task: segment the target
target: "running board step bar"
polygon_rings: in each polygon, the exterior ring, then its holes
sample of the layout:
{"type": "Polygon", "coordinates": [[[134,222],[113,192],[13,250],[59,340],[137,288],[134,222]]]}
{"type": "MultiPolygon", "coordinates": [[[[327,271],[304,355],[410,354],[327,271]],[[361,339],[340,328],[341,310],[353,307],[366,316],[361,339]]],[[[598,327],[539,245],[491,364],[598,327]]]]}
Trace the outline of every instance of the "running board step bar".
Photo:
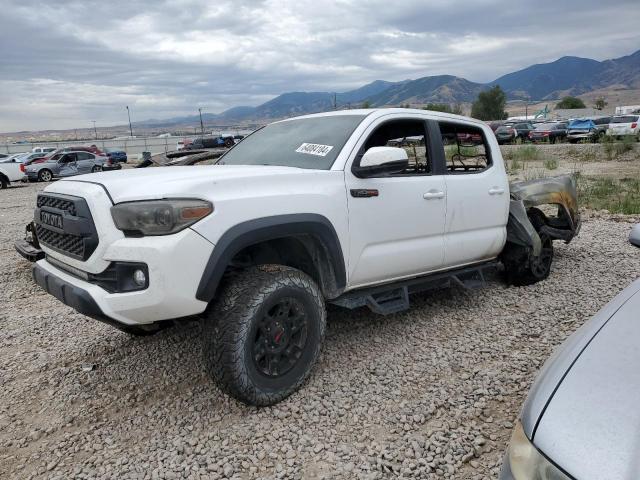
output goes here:
{"type": "Polygon", "coordinates": [[[480,288],[486,285],[486,272],[496,270],[499,265],[497,261],[491,261],[483,264],[425,276],[402,281],[391,284],[357,290],[348,292],[337,298],[329,301],[330,303],[350,309],[366,306],[375,313],[383,315],[393,314],[406,310],[410,307],[410,294],[441,288],[447,288],[455,285],[468,290],[480,288]]]}

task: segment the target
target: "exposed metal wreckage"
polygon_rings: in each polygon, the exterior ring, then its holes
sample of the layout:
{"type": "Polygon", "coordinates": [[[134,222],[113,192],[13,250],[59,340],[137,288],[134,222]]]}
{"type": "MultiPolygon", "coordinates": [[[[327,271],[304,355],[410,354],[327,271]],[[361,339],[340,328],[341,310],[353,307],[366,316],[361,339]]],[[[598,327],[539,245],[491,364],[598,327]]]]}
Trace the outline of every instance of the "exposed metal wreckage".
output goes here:
{"type": "Polygon", "coordinates": [[[154,155],[136,165],[136,168],[145,168],[151,166],[177,166],[194,165],[201,162],[218,158],[228,151],[228,148],[216,148],[218,149],[198,150],[184,150],[162,153],[154,155]]]}
{"type": "Polygon", "coordinates": [[[510,184],[510,193],[511,197],[509,219],[507,226],[507,241],[516,244],[531,247],[534,255],[539,255],[541,248],[541,242],[539,234],[531,219],[531,209],[537,210],[536,215],[543,214],[544,222],[537,230],[554,240],[562,240],[568,243],[578,234],[581,224],[577,201],[577,194],[576,181],[572,175],[564,175],[555,177],[538,179],[522,182],[518,182],[510,184]],[[548,215],[535,207],[550,205],[557,207],[557,215],[548,215]]]}

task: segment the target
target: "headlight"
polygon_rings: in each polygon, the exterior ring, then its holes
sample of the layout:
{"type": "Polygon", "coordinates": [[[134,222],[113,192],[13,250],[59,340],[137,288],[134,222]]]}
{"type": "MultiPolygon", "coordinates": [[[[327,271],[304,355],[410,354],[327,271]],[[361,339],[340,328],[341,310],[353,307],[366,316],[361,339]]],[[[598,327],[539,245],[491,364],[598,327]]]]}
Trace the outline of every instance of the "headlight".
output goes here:
{"type": "Polygon", "coordinates": [[[164,235],[176,233],[184,229],[210,214],[213,210],[213,205],[208,201],[193,199],[168,199],[164,200],[129,202],[114,205],[111,209],[112,217],[117,228],[130,235],[164,235]]]}
{"type": "Polygon", "coordinates": [[[528,439],[520,422],[517,422],[512,435],[508,451],[508,459],[512,475],[515,480],[571,480],[570,478],[544,457],[528,439]]]}

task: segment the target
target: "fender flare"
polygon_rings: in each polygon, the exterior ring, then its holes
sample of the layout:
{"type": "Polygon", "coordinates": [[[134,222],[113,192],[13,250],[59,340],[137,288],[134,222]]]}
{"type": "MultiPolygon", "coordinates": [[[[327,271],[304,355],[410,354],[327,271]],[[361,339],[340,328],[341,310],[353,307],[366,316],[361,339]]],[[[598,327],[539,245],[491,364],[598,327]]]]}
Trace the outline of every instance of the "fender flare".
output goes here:
{"type": "Polygon", "coordinates": [[[213,300],[219,284],[227,267],[236,254],[245,248],[265,241],[302,235],[310,235],[320,241],[326,250],[332,267],[334,271],[337,289],[344,290],[346,283],[346,271],[343,253],[339,239],[333,226],[327,218],[318,214],[305,213],[281,215],[253,219],[236,225],[225,232],[216,244],[206,265],[196,293],[196,299],[207,302],[213,300]]]}

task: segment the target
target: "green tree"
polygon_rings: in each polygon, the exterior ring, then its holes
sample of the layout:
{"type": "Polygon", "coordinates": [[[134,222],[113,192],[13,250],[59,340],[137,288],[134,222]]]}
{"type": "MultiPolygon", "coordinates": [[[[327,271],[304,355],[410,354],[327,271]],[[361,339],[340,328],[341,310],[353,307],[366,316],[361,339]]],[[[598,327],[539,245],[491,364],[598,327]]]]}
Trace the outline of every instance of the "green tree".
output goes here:
{"type": "Polygon", "coordinates": [[[364,109],[368,109],[371,108],[371,103],[368,101],[364,101],[362,105],[363,110],[364,109]]]}
{"type": "Polygon", "coordinates": [[[604,97],[598,97],[595,101],[595,108],[599,110],[603,110],[607,105],[608,104],[605,100],[604,97]]]}
{"type": "Polygon", "coordinates": [[[439,112],[450,113],[461,115],[463,114],[463,112],[461,104],[456,104],[452,105],[444,103],[429,103],[422,109],[426,110],[437,111],[439,112]]]}
{"type": "Polygon", "coordinates": [[[556,105],[556,109],[579,109],[586,108],[586,106],[582,100],[576,97],[566,96],[556,105]]]}
{"type": "Polygon", "coordinates": [[[505,111],[506,100],[506,96],[503,90],[497,85],[490,89],[479,93],[476,101],[472,103],[471,116],[478,119],[487,121],[490,120],[499,120],[506,119],[508,115],[505,111]]]}

